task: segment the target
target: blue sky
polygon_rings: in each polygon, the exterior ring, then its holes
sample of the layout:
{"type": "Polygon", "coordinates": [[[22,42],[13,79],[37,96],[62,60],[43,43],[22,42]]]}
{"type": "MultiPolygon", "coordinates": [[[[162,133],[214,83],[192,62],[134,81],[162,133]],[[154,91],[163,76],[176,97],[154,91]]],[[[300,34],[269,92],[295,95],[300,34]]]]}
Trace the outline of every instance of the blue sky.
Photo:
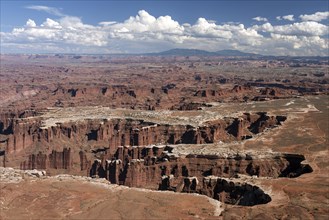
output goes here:
{"type": "Polygon", "coordinates": [[[1,53],[133,53],[161,51],[173,48],[193,48],[213,51],[223,49],[237,49],[242,51],[278,55],[328,55],[328,24],[329,12],[327,0],[316,1],[312,0],[303,1],[299,0],[288,1],[284,0],[269,1],[265,0],[251,1],[247,0],[241,1],[147,1],[45,1],[1,1],[1,53]]]}

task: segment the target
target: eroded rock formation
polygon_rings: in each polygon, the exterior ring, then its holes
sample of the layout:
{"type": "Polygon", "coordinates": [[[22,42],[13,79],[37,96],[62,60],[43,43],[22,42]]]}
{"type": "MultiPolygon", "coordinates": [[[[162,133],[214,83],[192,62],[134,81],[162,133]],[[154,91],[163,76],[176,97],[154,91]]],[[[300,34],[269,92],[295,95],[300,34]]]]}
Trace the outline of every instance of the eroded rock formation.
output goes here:
{"type": "Polygon", "coordinates": [[[40,152],[37,154],[33,154],[29,155],[28,161],[25,161],[20,164],[20,169],[26,170],[39,169],[65,169],[69,170],[72,166],[71,153],[71,149],[64,148],[63,151],[59,151],[54,150],[49,154],[48,155],[40,152]]]}
{"type": "Polygon", "coordinates": [[[116,184],[123,184],[129,186],[142,187],[146,185],[153,189],[163,189],[167,188],[163,184],[163,176],[171,176],[169,188],[176,188],[181,182],[183,178],[192,176],[200,179],[208,176],[233,177],[238,174],[242,174],[251,176],[279,178],[280,177],[296,177],[304,173],[313,172],[309,165],[300,163],[305,159],[303,155],[285,154],[266,154],[260,153],[260,155],[239,154],[203,155],[197,155],[191,154],[184,156],[179,156],[171,152],[173,147],[167,146],[146,146],[136,147],[119,147],[117,151],[113,154],[107,154],[103,155],[102,159],[96,159],[93,164],[90,171],[90,176],[97,176],[105,178],[116,184]]]}
{"type": "Polygon", "coordinates": [[[2,143],[5,147],[6,153],[18,152],[39,142],[49,143],[54,140],[59,139],[67,140],[71,142],[82,141],[94,141],[110,147],[110,149],[115,150],[117,146],[123,146],[127,145],[134,146],[144,146],[154,144],[194,144],[215,143],[220,141],[224,141],[240,140],[252,137],[252,135],[262,132],[266,129],[276,127],[286,120],[286,116],[268,116],[264,111],[256,114],[252,114],[246,113],[238,118],[227,117],[223,119],[207,122],[200,126],[196,127],[189,125],[179,125],[159,124],[142,120],[122,119],[85,120],[78,123],[58,123],[54,126],[44,128],[42,124],[42,119],[37,117],[25,118],[11,118],[2,121],[3,127],[0,134],[4,136],[2,143]]]}
{"type": "MultiPolygon", "coordinates": [[[[263,153],[259,155],[255,154],[219,151],[210,153],[179,153],[177,146],[184,145],[189,146],[207,144],[219,145],[224,142],[239,141],[250,138],[269,129],[279,126],[286,120],[286,116],[269,116],[266,112],[250,113],[245,113],[237,117],[225,117],[204,122],[198,126],[183,123],[179,124],[157,123],[141,119],[113,117],[104,119],[100,118],[93,119],[87,118],[82,120],[48,123],[34,111],[30,113],[9,115],[6,120],[2,119],[1,130],[2,144],[5,148],[3,157],[18,154],[27,154],[27,159],[20,161],[19,165],[21,169],[65,170],[65,173],[82,174],[94,177],[105,178],[114,184],[158,190],[169,190],[179,192],[193,192],[207,195],[230,204],[251,205],[266,203],[272,200],[261,189],[245,184],[238,184],[218,179],[214,180],[209,177],[232,178],[239,174],[251,176],[276,178],[281,177],[296,177],[304,173],[312,172],[312,167],[301,163],[305,158],[301,155],[296,155],[263,153]]],[[[236,87],[237,92],[247,88],[236,87]]],[[[71,93],[77,96],[77,91],[72,89],[71,93]]],[[[136,96],[133,92],[129,95],[136,96]]],[[[170,86],[169,90],[175,88],[170,86]]],[[[8,160],[4,159],[4,164],[8,160]]]]}
{"type": "Polygon", "coordinates": [[[205,177],[202,182],[202,188],[200,191],[200,193],[228,204],[236,205],[251,206],[259,204],[265,204],[271,201],[271,197],[258,187],[254,185],[251,185],[247,183],[243,183],[236,181],[229,180],[217,177],[205,177]]]}
{"type": "Polygon", "coordinates": [[[136,146],[134,147],[119,147],[117,151],[113,154],[107,154],[103,155],[102,159],[96,159],[90,169],[90,176],[97,177],[106,178],[112,183],[134,187],[163,190],[168,190],[178,192],[200,193],[230,204],[244,205],[248,206],[267,203],[271,200],[270,196],[263,192],[259,187],[250,185],[246,183],[233,182],[221,178],[233,178],[240,174],[250,176],[277,178],[282,177],[296,177],[305,173],[312,172],[312,168],[308,165],[301,162],[306,159],[302,155],[288,154],[280,154],[262,153],[258,152],[254,155],[246,153],[235,154],[233,153],[218,155],[191,155],[179,156],[172,153],[174,147],[168,146],[156,146],[150,147],[136,146]]]}

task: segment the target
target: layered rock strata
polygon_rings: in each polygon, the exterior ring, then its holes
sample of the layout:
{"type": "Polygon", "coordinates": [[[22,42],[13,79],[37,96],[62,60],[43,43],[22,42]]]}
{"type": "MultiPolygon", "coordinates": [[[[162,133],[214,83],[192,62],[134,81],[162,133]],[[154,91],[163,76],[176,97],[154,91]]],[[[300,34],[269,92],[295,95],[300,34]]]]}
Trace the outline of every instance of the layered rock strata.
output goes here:
{"type": "Polygon", "coordinates": [[[54,140],[66,140],[70,142],[87,141],[93,141],[105,144],[111,149],[115,150],[117,146],[123,146],[127,145],[134,146],[144,146],[154,144],[193,144],[216,143],[220,141],[232,141],[250,138],[255,134],[262,133],[265,129],[279,126],[287,118],[284,116],[268,116],[266,112],[261,112],[254,114],[245,113],[238,118],[228,117],[212,121],[205,122],[202,126],[182,125],[159,124],[142,120],[113,118],[115,119],[86,119],[81,121],[60,123],[44,128],[42,118],[38,117],[16,118],[8,118],[1,121],[1,128],[0,133],[1,137],[1,144],[9,154],[32,146],[39,142],[44,142],[49,143],[54,140]]]}
{"type": "Polygon", "coordinates": [[[113,183],[136,187],[145,187],[153,189],[163,189],[181,191],[177,188],[182,187],[183,178],[191,177],[195,177],[198,181],[205,177],[212,176],[217,176],[231,178],[239,174],[251,176],[276,178],[283,177],[296,177],[308,172],[312,172],[312,168],[309,165],[301,163],[306,159],[303,155],[257,152],[252,153],[248,152],[238,152],[222,149],[224,153],[206,155],[198,154],[191,154],[185,155],[173,153],[174,146],[156,146],[136,147],[119,147],[117,151],[113,154],[107,154],[103,155],[102,159],[95,159],[90,170],[90,176],[106,178],[113,183]]]}
{"type": "Polygon", "coordinates": [[[159,190],[167,190],[179,192],[192,192],[206,195],[230,204],[251,205],[266,203],[272,199],[256,186],[251,186],[245,183],[237,184],[219,178],[233,178],[239,174],[251,176],[276,178],[281,177],[296,177],[304,173],[312,172],[312,168],[308,165],[301,162],[305,159],[303,155],[286,154],[262,152],[239,152],[223,147],[223,143],[248,139],[269,129],[279,126],[286,120],[286,116],[270,116],[265,112],[251,113],[245,113],[237,117],[222,117],[202,122],[198,126],[185,123],[180,123],[173,124],[154,122],[136,118],[120,117],[114,115],[105,118],[81,117],[71,118],[62,120],[49,118],[45,120],[43,113],[33,111],[22,114],[1,117],[1,156],[3,160],[3,165],[16,155],[27,155],[27,159],[19,161],[19,167],[24,170],[36,169],[55,170],[64,170],[64,173],[83,174],[88,176],[106,178],[110,183],[135,187],[159,190]],[[192,150],[192,146],[213,146],[212,151],[192,150]]]}

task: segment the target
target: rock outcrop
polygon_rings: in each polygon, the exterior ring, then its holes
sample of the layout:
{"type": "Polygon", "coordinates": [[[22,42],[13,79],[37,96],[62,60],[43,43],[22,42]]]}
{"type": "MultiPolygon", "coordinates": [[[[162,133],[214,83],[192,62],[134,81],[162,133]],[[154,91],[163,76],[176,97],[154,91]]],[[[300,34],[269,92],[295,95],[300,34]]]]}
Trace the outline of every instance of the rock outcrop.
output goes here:
{"type": "Polygon", "coordinates": [[[57,139],[66,140],[70,142],[78,140],[83,141],[94,141],[110,147],[110,149],[115,150],[117,146],[123,146],[127,145],[134,146],[145,146],[153,144],[194,144],[215,143],[221,141],[229,141],[240,140],[252,137],[253,134],[258,134],[268,128],[276,127],[286,120],[286,116],[268,116],[264,111],[256,114],[252,114],[246,113],[238,118],[232,118],[228,117],[223,119],[207,122],[200,126],[196,127],[189,125],[179,125],[159,124],[142,120],[122,119],[86,120],[76,123],[58,123],[54,126],[43,128],[42,120],[38,117],[24,118],[10,118],[10,123],[3,123],[3,128],[0,133],[6,137],[1,144],[5,145],[5,149],[8,154],[18,152],[35,144],[41,142],[49,143],[57,139]]]}
{"type": "MultiPolygon", "coordinates": [[[[197,126],[186,123],[179,124],[157,123],[142,119],[125,117],[95,118],[79,118],[75,120],[70,120],[47,122],[35,112],[25,113],[19,115],[15,114],[9,115],[7,119],[2,119],[0,134],[4,162],[9,162],[13,155],[27,155],[25,160],[20,161],[19,165],[22,170],[42,169],[48,171],[61,170],[65,173],[81,174],[96,178],[106,178],[110,183],[133,187],[203,194],[230,204],[251,205],[266,203],[271,199],[259,188],[244,184],[232,183],[222,179],[213,179],[209,177],[232,178],[239,174],[251,176],[276,178],[283,177],[296,177],[304,173],[312,172],[312,168],[308,165],[301,162],[306,159],[301,155],[287,154],[235,152],[236,151],[222,149],[218,152],[205,152],[187,153],[179,150],[179,146],[196,146],[226,143],[247,139],[266,130],[279,126],[286,120],[286,116],[269,116],[266,112],[250,113],[245,113],[237,117],[224,117],[203,122],[197,126]]],[[[73,97],[79,96],[79,90],[69,90],[73,97]]],[[[133,97],[139,94],[132,91],[128,94],[133,97]]],[[[235,87],[236,92],[248,88],[235,87]]]]}
{"type": "Polygon", "coordinates": [[[260,188],[257,186],[246,183],[231,180],[212,176],[203,178],[201,190],[200,193],[206,195],[210,197],[218,200],[224,203],[235,205],[250,206],[261,204],[265,204],[271,201],[271,197],[267,194],[260,188]]]}
{"type": "Polygon", "coordinates": [[[59,151],[59,152],[54,150],[49,154],[45,154],[40,152],[36,154],[33,154],[29,155],[28,161],[25,161],[20,164],[20,169],[24,170],[41,169],[65,169],[70,170],[72,166],[71,153],[71,149],[64,148],[63,151],[59,151]]]}
{"type": "Polygon", "coordinates": [[[183,156],[179,156],[171,153],[173,147],[167,146],[157,146],[141,147],[136,146],[132,147],[119,147],[117,151],[113,154],[105,154],[102,159],[95,160],[90,171],[90,176],[96,176],[105,178],[114,183],[137,187],[147,187],[153,189],[176,189],[184,178],[195,177],[199,179],[209,176],[217,176],[231,178],[238,174],[242,174],[250,176],[267,177],[275,178],[284,177],[296,177],[304,173],[313,172],[310,166],[301,162],[306,159],[302,155],[284,154],[267,154],[259,153],[259,155],[239,154],[223,155],[195,155],[191,154],[183,156]]]}

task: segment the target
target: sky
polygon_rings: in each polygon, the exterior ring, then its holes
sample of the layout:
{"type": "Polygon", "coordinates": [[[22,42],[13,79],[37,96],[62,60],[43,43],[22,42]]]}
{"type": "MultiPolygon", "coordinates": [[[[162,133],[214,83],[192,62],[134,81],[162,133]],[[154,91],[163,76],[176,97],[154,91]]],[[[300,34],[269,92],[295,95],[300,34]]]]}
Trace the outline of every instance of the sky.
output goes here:
{"type": "Polygon", "coordinates": [[[213,51],[231,49],[267,55],[329,56],[329,5],[328,0],[253,0],[234,0],[226,1],[222,0],[202,1],[194,0],[176,1],[172,0],[124,1],[96,1],[86,0],[82,1],[74,0],[32,1],[0,0],[1,8],[0,37],[0,53],[65,53],[88,54],[133,53],[159,52],[175,48],[198,49],[213,51]]]}

